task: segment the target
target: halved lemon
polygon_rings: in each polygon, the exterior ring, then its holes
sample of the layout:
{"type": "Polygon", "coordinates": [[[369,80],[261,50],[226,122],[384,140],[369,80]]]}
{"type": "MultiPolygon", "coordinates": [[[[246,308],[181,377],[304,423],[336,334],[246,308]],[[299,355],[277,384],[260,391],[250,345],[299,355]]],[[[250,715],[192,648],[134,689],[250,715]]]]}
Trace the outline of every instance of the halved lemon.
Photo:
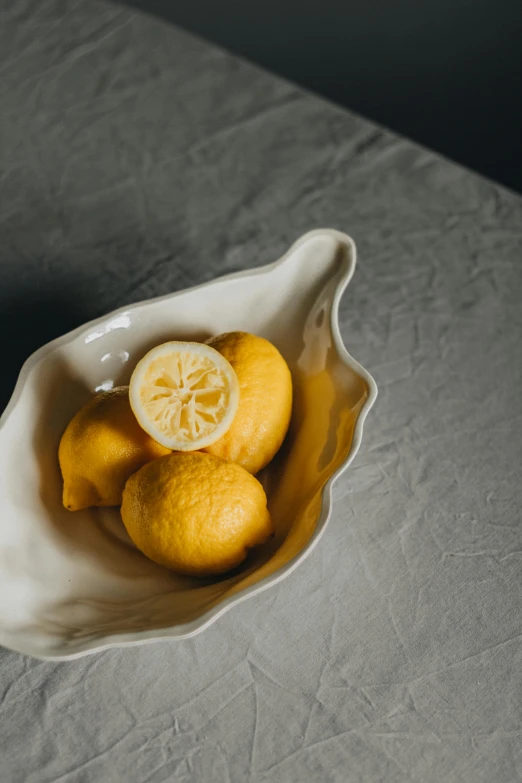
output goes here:
{"type": "Polygon", "coordinates": [[[230,363],[215,349],[205,344],[172,341],[158,346],[145,355],[136,367],[130,381],[129,394],[130,404],[140,426],[157,442],[170,449],[178,451],[195,451],[210,445],[223,436],[231,426],[239,404],[239,386],[236,374],[230,363]]]}

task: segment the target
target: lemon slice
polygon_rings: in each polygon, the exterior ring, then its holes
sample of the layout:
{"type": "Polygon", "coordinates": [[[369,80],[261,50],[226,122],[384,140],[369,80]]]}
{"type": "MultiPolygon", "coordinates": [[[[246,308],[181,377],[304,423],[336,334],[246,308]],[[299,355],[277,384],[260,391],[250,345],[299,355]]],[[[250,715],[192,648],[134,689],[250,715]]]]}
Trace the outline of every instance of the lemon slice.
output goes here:
{"type": "Polygon", "coordinates": [[[239,386],[236,374],[229,361],[209,345],[189,342],[168,342],[153,349],[138,363],[131,378],[129,390],[130,404],[140,426],[156,441],[167,448],[178,451],[195,451],[210,445],[223,436],[231,426],[239,404],[239,386]]]}

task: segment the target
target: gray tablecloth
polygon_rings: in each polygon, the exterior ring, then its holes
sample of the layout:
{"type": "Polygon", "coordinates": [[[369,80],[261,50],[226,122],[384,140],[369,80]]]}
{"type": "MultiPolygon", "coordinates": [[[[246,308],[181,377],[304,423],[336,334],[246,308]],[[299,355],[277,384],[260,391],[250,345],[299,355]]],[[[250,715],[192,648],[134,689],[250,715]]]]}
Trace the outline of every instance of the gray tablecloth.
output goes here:
{"type": "Polygon", "coordinates": [[[498,783],[522,779],[522,529],[520,524],[522,435],[522,200],[419,147],[253,68],[165,24],[110,5],[62,0],[3,0],[0,13],[0,292],[2,405],[8,398],[21,362],[39,343],[114,307],[277,258],[300,233],[317,226],[336,226],[354,235],[361,262],[341,309],[342,332],[351,353],[375,374],[381,395],[367,422],[362,448],[353,466],[336,485],[334,517],[319,546],[298,570],[276,587],[235,608],[193,640],[110,651],[65,664],[44,663],[1,649],[1,783],[34,782],[293,781],[460,781],[498,783]]]}

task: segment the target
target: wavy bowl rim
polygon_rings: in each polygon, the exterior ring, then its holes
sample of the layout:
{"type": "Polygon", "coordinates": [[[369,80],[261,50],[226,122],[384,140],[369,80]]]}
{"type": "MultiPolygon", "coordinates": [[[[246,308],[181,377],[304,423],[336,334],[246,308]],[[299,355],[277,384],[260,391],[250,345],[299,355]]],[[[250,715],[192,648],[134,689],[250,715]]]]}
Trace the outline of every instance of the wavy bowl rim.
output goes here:
{"type": "Polygon", "coordinates": [[[321,490],[321,506],[313,534],[301,551],[273,573],[256,583],[223,600],[196,619],[182,626],[174,626],[148,631],[140,631],[129,634],[115,634],[107,636],[105,642],[86,642],[84,648],[71,653],[46,655],[27,646],[4,645],[9,649],[46,661],[61,661],[72,660],[105,650],[142,645],[155,642],[188,639],[202,632],[233,607],[275,585],[290,575],[313,550],[321,538],[332,515],[332,488],[339,476],[346,471],[360,448],[365,420],[376,400],[378,392],[377,385],[373,377],[347,350],[340,332],[338,314],[340,301],[352,278],[357,264],[357,254],[355,242],[348,234],[331,228],[320,228],[308,232],[297,239],[280,258],[271,263],[217,277],[203,283],[121,307],[107,314],[89,321],[43,345],[28,357],[22,366],[12,394],[6,407],[0,416],[0,432],[17,405],[28,376],[44,358],[57,348],[68,344],[91,329],[142,307],[173,299],[191,292],[234,279],[253,277],[260,274],[269,274],[288,260],[298,248],[315,237],[330,236],[349,248],[349,262],[336,287],[329,314],[333,344],[341,361],[365,380],[368,388],[368,395],[357,416],[349,452],[343,461],[325,483],[321,490]],[[175,628],[193,626],[178,633],[175,628]]]}

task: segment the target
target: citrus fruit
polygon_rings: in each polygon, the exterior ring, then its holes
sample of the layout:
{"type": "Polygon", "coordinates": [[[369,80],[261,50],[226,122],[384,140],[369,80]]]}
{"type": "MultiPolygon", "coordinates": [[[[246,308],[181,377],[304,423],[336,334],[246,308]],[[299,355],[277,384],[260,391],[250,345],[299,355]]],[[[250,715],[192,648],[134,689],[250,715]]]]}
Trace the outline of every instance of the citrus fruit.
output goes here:
{"type": "Polygon", "coordinates": [[[169,450],[154,441],[138,424],[129,404],[128,387],[119,387],[98,394],[79,410],[70,422],[61,438],[58,456],[64,482],[63,493],[63,505],[73,512],[91,506],[112,506],[120,504],[123,488],[129,476],[147,462],[167,454],[169,450]]]}
{"type": "Polygon", "coordinates": [[[266,504],[266,495],[260,483],[240,466],[201,452],[187,453],[178,452],[151,462],[130,477],[124,489],[121,513],[126,529],[136,546],[148,557],[158,563],[181,573],[203,577],[223,573],[240,564],[246,556],[249,549],[267,540],[272,532],[272,523],[266,504]]]}
{"type": "Polygon", "coordinates": [[[231,425],[237,410],[239,398],[239,387],[236,375],[229,362],[219,353],[208,345],[190,342],[168,342],[151,350],[136,366],[130,382],[130,403],[140,426],[153,438],[167,448],[180,451],[194,451],[209,445],[224,435],[231,425]]]}
{"type": "Polygon", "coordinates": [[[208,344],[225,357],[234,369],[238,379],[240,392],[238,411],[226,435],[204,449],[209,453],[237,463],[254,475],[270,462],[281,446],[289,425],[292,407],[292,378],[288,366],[276,347],[264,338],[244,332],[230,332],[211,339],[208,344]]]}

